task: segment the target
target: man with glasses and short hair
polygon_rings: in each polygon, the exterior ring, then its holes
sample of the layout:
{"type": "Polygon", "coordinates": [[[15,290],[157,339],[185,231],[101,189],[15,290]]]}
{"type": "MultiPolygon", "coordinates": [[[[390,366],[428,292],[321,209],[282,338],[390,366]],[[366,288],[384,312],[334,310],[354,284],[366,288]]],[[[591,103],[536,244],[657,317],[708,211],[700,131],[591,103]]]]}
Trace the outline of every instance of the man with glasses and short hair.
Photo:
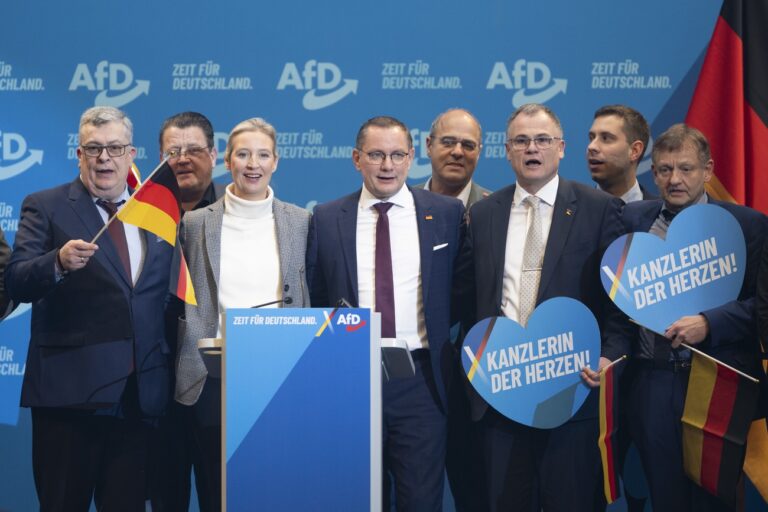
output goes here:
{"type": "Polygon", "coordinates": [[[656,139],[652,152],[652,171],[662,199],[626,204],[623,213],[623,221],[628,232],[648,232],[665,239],[673,218],[686,208],[699,204],[715,204],[733,215],[741,227],[746,245],[746,264],[744,280],[737,299],[695,315],[684,315],[671,324],[661,336],[645,329],[634,327],[633,364],[636,370],[629,394],[630,400],[628,415],[631,437],[637,446],[647,480],[652,509],[690,511],[731,510],[732,508],[692,482],[685,474],[683,464],[682,418],[691,366],[691,352],[680,344],[693,345],[725,363],[754,376],[761,376],[755,304],[755,300],[761,253],[768,225],[765,215],[750,208],[710,198],[705,191],[706,184],[712,178],[715,166],[708,141],[702,132],[685,124],[675,124],[656,139]]]}
{"type": "Polygon", "coordinates": [[[78,156],[80,173],[71,183],[31,194],[24,200],[12,258],[6,270],[6,284],[12,301],[32,303],[31,337],[22,389],[21,405],[32,409],[32,465],[41,510],[87,511],[93,497],[98,510],[144,511],[145,503],[147,445],[151,427],[164,412],[170,396],[170,361],[163,320],[173,248],[155,235],[115,219],[94,244],[90,242],[129,197],[126,179],[137,150],[132,146],[132,123],[125,113],[113,107],[93,107],[85,111],[80,119],[78,156]]]}
{"type": "MultiPolygon", "coordinates": [[[[149,477],[150,493],[153,509],[161,511],[188,510],[191,491],[191,476],[193,469],[200,511],[220,510],[220,496],[216,495],[220,485],[212,480],[219,478],[220,472],[210,469],[220,462],[220,401],[209,392],[193,408],[174,402],[170,404],[168,414],[161,421],[157,434],[153,439],[153,454],[155,458],[149,477]]],[[[188,111],[173,115],[164,121],[159,134],[160,158],[166,158],[177,179],[184,213],[214,204],[224,193],[226,185],[211,182],[217,157],[212,124],[206,116],[197,112],[188,111]]],[[[167,322],[172,351],[175,361],[178,317],[183,314],[184,304],[172,297],[167,322]]]]}
{"type": "Polygon", "coordinates": [[[382,337],[405,340],[416,366],[414,377],[393,378],[383,383],[383,455],[384,461],[383,510],[390,510],[390,496],[394,487],[397,511],[442,510],[446,441],[447,384],[451,379],[452,347],[450,343],[450,298],[453,264],[461,239],[464,208],[458,200],[404,186],[414,153],[410,132],[402,122],[391,117],[382,116],[369,119],[359,130],[352,160],[363,179],[362,189],[338,200],[316,206],[310,225],[307,253],[307,271],[311,302],[314,307],[329,307],[344,299],[356,307],[368,307],[382,314],[382,337]]]}
{"type": "MultiPolygon", "coordinates": [[[[517,178],[516,183],[498,191],[472,206],[465,245],[460,260],[457,286],[470,306],[469,324],[490,317],[505,316],[525,326],[536,305],[553,297],[569,297],[581,301],[592,311],[601,327],[602,343],[598,368],[626,353],[629,337],[622,315],[609,301],[600,284],[599,265],[603,250],[623,232],[620,217],[621,201],[592,188],[558,177],[558,169],[565,150],[561,123],[552,110],[540,103],[520,106],[510,117],[507,124],[507,157],[517,178]]],[[[490,511],[520,510],[528,512],[537,504],[547,511],[592,511],[605,506],[602,490],[600,453],[598,447],[597,393],[593,391],[573,418],[559,427],[549,430],[536,429],[511,421],[493,409],[473,390],[470,401],[473,419],[480,422],[483,431],[485,471],[490,511]]],[[[590,386],[598,386],[598,380],[588,380],[590,386]]]]}
{"type": "MultiPolygon", "coordinates": [[[[427,182],[413,187],[460,199],[467,210],[476,202],[488,196],[490,192],[474,182],[472,178],[482,150],[482,130],[479,122],[468,110],[455,108],[439,114],[432,123],[427,141],[427,151],[431,160],[432,174],[427,182]]],[[[448,437],[446,469],[457,512],[487,509],[482,491],[484,483],[480,453],[480,434],[477,424],[469,419],[469,405],[463,384],[464,378],[460,360],[460,352],[456,350],[455,381],[448,398],[449,402],[448,437]]],[[[457,348],[464,336],[457,325],[452,328],[451,341],[457,348]]]]}
{"type": "Polygon", "coordinates": [[[432,166],[432,175],[426,183],[415,186],[440,194],[460,199],[467,210],[475,202],[489,195],[489,191],[473,182],[472,178],[482,150],[482,133],[480,124],[471,113],[463,109],[451,109],[442,113],[433,121],[427,141],[427,150],[432,166]]]}
{"type": "Polygon", "coordinates": [[[217,152],[212,124],[204,115],[196,112],[184,112],[174,115],[165,120],[159,133],[159,144],[161,157],[168,157],[168,161],[177,179],[180,189],[183,211],[190,211],[213,203],[224,194],[224,186],[216,187],[212,182],[213,169],[216,164],[217,152]]]}
{"type": "Polygon", "coordinates": [[[587,161],[592,178],[597,183],[598,188],[628,203],[656,197],[646,191],[639,183],[636,177],[638,165],[646,151],[650,137],[650,129],[647,122],[640,112],[625,105],[608,105],[599,108],[595,113],[593,122],[588,134],[589,142],[586,153],[587,161]]]}

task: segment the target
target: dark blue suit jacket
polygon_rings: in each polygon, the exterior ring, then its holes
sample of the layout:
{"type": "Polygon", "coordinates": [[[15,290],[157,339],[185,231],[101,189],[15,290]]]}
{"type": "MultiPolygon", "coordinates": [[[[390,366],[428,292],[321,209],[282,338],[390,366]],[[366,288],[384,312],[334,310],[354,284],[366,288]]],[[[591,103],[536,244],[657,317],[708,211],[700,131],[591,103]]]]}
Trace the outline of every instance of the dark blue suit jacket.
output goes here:
{"type": "Polygon", "coordinates": [[[172,247],[154,235],[141,230],[146,246],[142,270],[135,287],[131,286],[113,243],[106,233],[98,239],[99,249],[83,270],[72,272],[57,283],[55,279],[55,261],[58,249],[71,239],[91,240],[104,224],[90,195],[77,177],[72,183],[32,194],[24,200],[12,257],[6,272],[6,282],[10,296],[17,302],[32,302],[31,338],[22,390],[21,405],[35,407],[66,407],[90,409],[110,406],[120,401],[128,376],[136,371],[140,404],[145,415],[154,416],[162,413],[170,396],[169,351],[165,338],[163,317],[168,295],[172,247]]]}
{"type": "MultiPolygon", "coordinates": [[[[446,410],[446,387],[450,381],[453,346],[449,343],[450,329],[450,301],[454,260],[462,239],[463,207],[460,201],[417,189],[410,189],[414,199],[420,243],[419,252],[421,260],[422,297],[431,360],[437,388],[444,410],[446,410]],[[438,250],[433,249],[441,244],[449,244],[438,250]]],[[[310,225],[307,252],[307,271],[311,303],[314,307],[332,307],[343,297],[355,307],[359,304],[356,251],[357,209],[360,195],[360,191],[334,201],[316,206],[310,225]]]]}
{"type": "MultiPolygon", "coordinates": [[[[745,277],[738,299],[727,303],[717,308],[701,312],[707,319],[710,329],[710,333],[706,340],[697,347],[725,362],[753,375],[758,375],[758,351],[755,312],[755,299],[757,278],[762,247],[768,224],[768,219],[759,212],[742,206],[709,199],[709,203],[717,205],[725,209],[733,215],[739,223],[744,234],[747,251],[747,264],[745,277]]],[[[635,202],[625,206],[623,212],[623,221],[627,232],[648,232],[662,209],[663,201],[659,200],[635,202]]]]}
{"type": "MultiPolygon", "coordinates": [[[[624,233],[620,216],[622,202],[606,193],[560,177],[538,290],[537,305],[553,297],[568,297],[581,301],[591,310],[600,325],[602,338],[602,356],[613,360],[629,352],[632,329],[624,316],[610,301],[601,284],[599,270],[602,254],[609,244],[624,233]]],[[[463,318],[471,324],[488,317],[503,316],[501,307],[508,224],[516,185],[511,185],[492,194],[472,207],[465,246],[462,252],[460,267],[460,292],[466,300],[473,300],[474,304],[468,310],[474,315],[463,318]]],[[[574,419],[597,416],[597,393],[593,391],[574,419]]],[[[472,390],[471,395],[472,418],[479,421],[487,409],[487,403],[472,390]]],[[[524,249],[522,240],[519,251],[524,249]]]]}

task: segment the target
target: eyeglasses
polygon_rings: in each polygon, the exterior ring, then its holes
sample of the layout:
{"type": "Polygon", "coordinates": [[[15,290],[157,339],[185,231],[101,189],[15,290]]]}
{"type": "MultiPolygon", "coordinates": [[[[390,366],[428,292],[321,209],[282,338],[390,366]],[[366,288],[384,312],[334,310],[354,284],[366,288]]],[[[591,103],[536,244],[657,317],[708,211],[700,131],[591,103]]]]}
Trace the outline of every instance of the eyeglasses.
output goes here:
{"type": "Polygon", "coordinates": [[[255,154],[249,150],[245,149],[241,149],[233,152],[233,158],[247,163],[253,160],[260,163],[267,162],[274,157],[273,152],[266,150],[258,150],[255,154]]]}
{"type": "Polygon", "coordinates": [[[439,143],[446,149],[450,149],[454,148],[457,144],[461,144],[462,149],[469,152],[475,151],[478,147],[478,143],[474,141],[466,139],[460,139],[453,137],[443,137],[439,139],[439,143]]]}
{"type": "Polygon", "coordinates": [[[387,154],[381,151],[375,151],[367,152],[360,150],[366,157],[367,162],[371,164],[378,165],[383,164],[388,155],[393,165],[400,165],[404,163],[410,154],[408,153],[400,151],[395,151],[389,154],[387,154]]]}
{"type": "Polygon", "coordinates": [[[700,168],[696,166],[682,165],[676,167],[666,166],[659,166],[654,168],[655,173],[659,176],[665,178],[669,178],[673,173],[675,169],[679,172],[679,175],[685,177],[691,176],[700,168]]]}
{"type": "Polygon", "coordinates": [[[165,152],[164,156],[170,160],[176,160],[185,155],[189,158],[197,158],[201,157],[209,151],[209,147],[189,146],[185,148],[175,147],[170,148],[165,152]]]}
{"type": "Polygon", "coordinates": [[[551,148],[555,140],[564,140],[560,137],[538,136],[534,138],[520,136],[513,139],[508,139],[508,141],[514,150],[522,151],[527,149],[532,141],[533,141],[537,149],[546,149],[551,148]]]}
{"type": "Polygon", "coordinates": [[[119,157],[124,155],[126,148],[132,146],[132,144],[119,145],[117,144],[113,144],[109,145],[85,145],[80,147],[87,157],[99,157],[105,149],[110,157],[119,157]]]}

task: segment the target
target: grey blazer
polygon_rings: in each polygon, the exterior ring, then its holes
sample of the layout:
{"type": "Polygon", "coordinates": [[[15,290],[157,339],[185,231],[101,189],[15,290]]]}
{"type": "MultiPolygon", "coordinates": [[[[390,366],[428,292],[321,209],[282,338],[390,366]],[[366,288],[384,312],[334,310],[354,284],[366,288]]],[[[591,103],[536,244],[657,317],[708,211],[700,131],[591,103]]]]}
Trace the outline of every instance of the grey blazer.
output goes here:
{"type": "MultiPolygon", "coordinates": [[[[218,285],[220,273],[221,231],[225,206],[223,197],[209,206],[187,213],[182,220],[179,237],[189,269],[198,305],[185,304],[185,316],[179,319],[176,371],[175,400],[186,405],[194,405],[198,400],[207,376],[207,370],[197,348],[197,341],[202,338],[212,338],[216,336],[219,320],[218,285]]],[[[310,215],[306,210],[274,198],[273,206],[284,295],[292,297],[292,303],[285,307],[310,307],[310,302],[305,273],[305,253],[310,215]]]]}

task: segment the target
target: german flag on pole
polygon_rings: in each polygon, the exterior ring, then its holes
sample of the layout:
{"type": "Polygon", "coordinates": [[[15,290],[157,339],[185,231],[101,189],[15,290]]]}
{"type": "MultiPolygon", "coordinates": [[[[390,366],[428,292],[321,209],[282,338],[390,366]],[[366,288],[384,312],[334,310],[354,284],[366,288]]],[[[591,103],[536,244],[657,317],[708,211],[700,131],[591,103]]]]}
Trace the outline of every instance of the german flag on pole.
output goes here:
{"type": "Polygon", "coordinates": [[[768,171],[768,73],[768,2],[748,0],[724,0],[704,62],[686,119],[686,123],[701,130],[709,139],[715,166],[715,175],[707,186],[707,192],[715,198],[740,203],[768,214],[768,171]]]}
{"type": "Polygon", "coordinates": [[[737,484],[742,472],[747,435],[756,408],[759,390],[757,381],[709,357],[694,352],[683,416],[683,463],[687,476],[699,485],[731,506],[735,505],[737,484]]]}
{"type": "Polygon", "coordinates": [[[170,291],[185,303],[197,306],[196,298],[193,287],[187,264],[181,247],[177,246],[174,251],[170,284],[170,291]]]}
{"type": "Polygon", "coordinates": [[[177,228],[181,218],[180,214],[181,206],[179,188],[174,174],[167,162],[163,162],[135,192],[117,214],[118,218],[125,223],[134,225],[151,232],[162,238],[170,244],[175,245],[177,234],[177,228]]]}
{"type": "MultiPolygon", "coordinates": [[[[173,246],[176,246],[178,227],[181,217],[181,204],[179,187],[174,174],[167,161],[163,161],[134,193],[118,212],[117,217],[125,223],[135,225],[160,237],[173,246]]],[[[180,247],[176,247],[171,270],[170,291],[186,303],[197,305],[195,296],[186,261],[180,247]]]]}
{"type": "Polygon", "coordinates": [[[625,359],[625,356],[603,368],[600,374],[599,411],[600,434],[598,440],[602,463],[604,484],[604,493],[608,504],[612,503],[620,497],[619,483],[619,466],[618,447],[616,438],[618,423],[618,411],[619,381],[614,372],[615,364],[625,359]]]}

